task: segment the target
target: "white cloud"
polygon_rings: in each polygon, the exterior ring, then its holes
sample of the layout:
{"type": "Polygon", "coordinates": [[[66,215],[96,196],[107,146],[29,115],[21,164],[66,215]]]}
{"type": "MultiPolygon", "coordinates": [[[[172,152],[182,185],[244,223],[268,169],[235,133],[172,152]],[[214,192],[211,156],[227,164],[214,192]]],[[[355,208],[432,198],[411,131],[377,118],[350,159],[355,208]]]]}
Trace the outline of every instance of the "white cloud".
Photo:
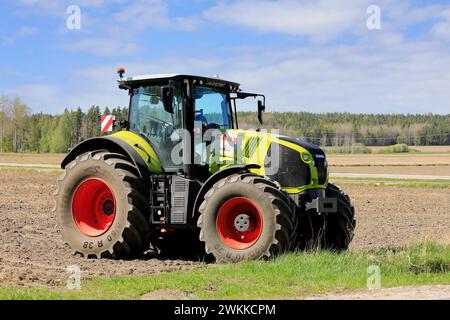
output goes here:
{"type": "MultiPolygon", "coordinates": [[[[71,51],[83,52],[94,55],[106,57],[133,55],[142,52],[149,43],[141,44],[143,33],[147,36],[151,30],[159,29],[165,29],[187,31],[191,32],[196,30],[202,22],[197,17],[170,17],[167,4],[161,0],[144,0],[135,2],[124,0],[117,0],[114,2],[122,4],[121,6],[113,7],[115,13],[106,15],[100,14],[96,15],[92,12],[87,13],[82,10],[82,29],[77,33],[82,36],[75,40],[71,37],[71,42],[65,42],[60,46],[71,51]]],[[[71,32],[62,29],[61,34],[70,35],[71,32]]],[[[97,1],[99,6],[105,2],[97,1]]]]}
{"type": "Polygon", "coordinates": [[[200,19],[194,16],[186,16],[188,17],[176,16],[173,17],[169,15],[169,7],[167,3],[161,0],[141,0],[125,5],[123,9],[113,15],[113,18],[117,24],[121,25],[127,28],[127,32],[132,34],[141,32],[149,28],[166,28],[174,30],[191,31],[197,30],[201,23],[200,19]]]}
{"type": "Polygon", "coordinates": [[[77,5],[81,7],[90,8],[100,8],[112,3],[123,3],[125,0],[75,0],[77,1],[69,0],[18,0],[17,3],[25,7],[41,10],[48,14],[48,13],[59,12],[66,9],[70,5],[77,5]]]}
{"type": "Polygon", "coordinates": [[[252,28],[264,33],[276,32],[299,36],[307,36],[320,41],[331,39],[344,33],[353,30],[357,24],[365,24],[368,1],[333,1],[321,0],[317,1],[305,0],[301,1],[285,0],[275,2],[271,1],[244,0],[230,3],[222,3],[205,11],[203,15],[206,19],[216,22],[252,28]]]}
{"type": "Polygon", "coordinates": [[[207,59],[199,59],[173,57],[170,57],[159,60],[145,61],[131,61],[123,60],[119,63],[115,64],[99,65],[83,69],[72,70],[71,75],[72,81],[70,85],[72,86],[71,95],[63,99],[67,105],[86,109],[93,104],[112,107],[121,106],[128,106],[128,95],[125,91],[118,89],[116,71],[118,67],[126,67],[126,76],[159,73],[190,73],[204,75],[213,75],[213,71],[221,64],[221,60],[207,59]]]}
{"type": "Polygon", "coordinates": [[[117,57],[135,54],[142,52],[143,49],[137,44],[133,42],[127,41],[123,41],[118,38],[115,39],[111,37],[103,37],[101,38],[85,38],[81,40],[69,43],[66,43],[62,46],[66,49],[70,51],[82,52],[86,52],[93,55],[105,57],[106,56],[115,56],[117,57]]]}
{"type": "Polygon", "coordinates": [[[32,9],[40,10],[44,10],[47,14],[52,12],[59,11],[63,8],[64,4],[63,5],[63,1],[45,0],[18,0],[17,3],[23,7],[29,10],[32,9]]]}
{"type": "MultiPolygon", "coordinates": [[[[450,109],[450,71],[442,67],[450,64],[450,59],[441,43],[433,41],[421,42],[408,42],[402,38],[392,41],[385,41],[390,35],[374,34],[372,40],[351,45],[328,46],[313,46],[283,50],[263,48],[248,50],[238,50],[228,58],[209,58],[200,56],[194,59],[175,55],[157,60],[139,62],[122,60],[121,64],[113,65],[102,65],[74,71],[72,96],[65,100],[74,106],[79,105],[86,108],[93,104],[113,106],[126,105],[128,97],[125,92],[117,89],[115,71],[118,66],[126,67],[128,75],[180,72],[210,76],[216,74],[228,80],[240,82],[243,90],[265,93],[269,111],[349,112],[374,113],[423,113],[427,112],[448,113],[450,109]]],[[[256,106],[251,105],[253,111],[256,106]]]]}
{"type": "Polygon", "coordinates": [[[23,26],[18,30],[7,36],[3,38],[3,41],[9,44],[11,44],[22,38],[33,36],[39,33],[39,28],[32,26],[23,26]]]}
{"type": "Polygon", "coordinates": [[[423,112],[448,113],[450,109],[450,70],[441,66],[450,65],[450,58],[440,44],[434,42],[418,43],[401,42],[393,44],[383,44],[374,39],[372,46],[363,46],[359,45],[345,46],[310,47],[302,49],[296,49],[291,52],[282,52],[274,58],[264,56],[258,59],[260,64],[247,66],[246,62],[252,58],[241,59],[237,65],[231,65],[224,75],[233,77],[245,85],[243,90],[262,91],[266,93],[269,110],[289,110],[319,112],[355,112],[382,113],[423,112]]]}
{"type": "Polygon", "coordinates": [[[449,9],[441,13],[444,20],[434,25],[431,31],[432,35],[438,39],[450,42],[450,6],[449,9]]]}
{"type": "Polygon", "coordinates": [[[20,97],[22,101],[28,105],[35,112],[50,112],[54,113],[55,111],[60,112],[62,111],[64,107],[63,105],[64,101],[60,95],[58,90],[55,86],[38,83],[30,83],[7,89],[3,91],[7,96],[14,97],[20,97]]]}
{"type": "Polygon", "coordinates": [[[169,25],[168,13],[168,9],[166,4],[160,0],[142,0],[144,1],[135,2],[125,6],[125,8],[113,16],[116,22],[120,24],[127,25],[128,30],[143,30],[151,26],[154,27],[164,27],[169,25]]]}
{"type": "MultiPolygon", "coordinates": [[[[442,43],[436,41],[410,42],[403,39],[388,43],[381,34],[374,34],[372,40],[351,45],[341,45],[313,46],[282,50],[264,48],[248,50],[238,50],[227,58],[209,58],[205,56],[191,58],[175,55],[155,60],[141,62],[121,59],[117,64],[100,65],[69,71],[70,76],[67,85],[71,89],[63,94],[50,88],[24,87],[16,90],[35,111],[44,105],[54,106],[53,112],[61,112],[64,107],[81,107],[86,110],[93,104],[112,107],[127,105],[128,95],[117,87],[115,70],[120,66],[126,67],[128,75],[180,72],[210,76],[216,74],[228,80],[240,82],[243,90],[266,93],[268,111],[348,112],[357,113],[450,113],[450,70],[442,67],[450,64],[450,59],[442,43]]],[[[252,103],[251,110],[256,110],[252,103]]]]}
{"type": "MultiPolygon", "coordinates": [[[[118,66],[126,66],[128,75],[177,72],[205,75],[219,74],[224,78],[241,83],[244,90],[266,93],[269,111],[301,111],[322,112],[335,111],[381,113],[416,112],[450,113],[450,69],[444,67],[450,65],[448,41],[450,34],[450,16],[442,5],[418,7],[392,0],[380,0],[382,19],[382,31],[369,31],[365,28],[367,2],[344,1],[338,4],[334,1],[298,1],[286,0],[278,2],[248,0],[222,3],[206,11],[202,17],[217,23],[243,26],[265,33],[278,33],[311,38],[313,43],[277,47],[277,42],[262,47],[250,42],[248,46],[229,49],[222,47],[206,50],[195,50],[195,58],[186,53],[159,51],[165,53],[164,58],[147,61],[137,61],[125,56],[139,53],[141,49],[134,41],[140,33],[150,28],[169,28],[179,30],[183,24],[186,30],[196,30],[201,22],[196,18],[171,17],[165,4],[159,1],[153,0],[131,4],[115,14],[113,23],[92,34],[88,33],[78,42],[65,44],[64,49],[104,56],[116,56],[117,64],[98,65],[79,70],[69,71],[68,84],[60,85],[70,87],[69,91],[59,90],[51,87],[27,86],[15,90],[36,110],[45,105],[52,106],[54,112],[61,112],[64,107],[81,107],[86,109],[93,104],[112,107],[127,105],[127,93],[117,88],[115,71],[118,66]],[[423,32],[434,37],[412,37],[405,35],[405,30],[417,23],[432,21],[436,25],[423,32]],[[354,37],[350,43],[336,43],[330,40],[350,32],[354,37]],[[134,31],[125,39],[121,39],[120,30],[134,31]],[[143,6],[152,4],[154,9],[146,10],[143,6]]],[[[232,41],[226,41],[226,46],[232,46],[232,41]]],[[[102,25],[101,19],[95,25],[102,25]]]]}
{"type": "Polygon", "coordinates": [[[320,0],[316,1],[308,0],[282,0],[278,1],[260,0],[243,0],[241,1],[226,1],[212,7],[203,12],[203,17],[207,20],[217,23],[248,28],[263,33],[277,33],[295,36],[307,37],[315,42],[323,43],[337,38],[344,35],[352,35],[361,36],[370,32],[366,27],[366,21],[368,17],[366,10],[369,5],[378,5],[381,10],[381,20],[382,30],[399,33],[414,25],[435,19],[445,17],[445,21],[435,26],[433,30],[434,35],[448,39],[448,31],[450,24],[448,15],[449,5],[439,4],[429,4],[418,6],[412,1],[380,0],[376,2],[368,0],[352,0],[336,1],[320,0]]]}
{"type": "Polygon", "coordinates": [[[450,21],[445,21],[447,22],[442,22],[437,24],[433,26],[432,33],[434,36],[443,40],[450,41],[450,21]]]}
{"type": "Polygon", "coordinates": [[[15,15],[20,17],[37,16],[48,16],[62,20],[60,21],[65,21],[67,14],[66,9],[71,5],[77,5],[81,7],[82,11],[87,8],[100,8],[106,5],[120,0],[108,0],[110,1],[102,0],[32,0],[16,0],[17,8],[13,13],[15,15]]]}

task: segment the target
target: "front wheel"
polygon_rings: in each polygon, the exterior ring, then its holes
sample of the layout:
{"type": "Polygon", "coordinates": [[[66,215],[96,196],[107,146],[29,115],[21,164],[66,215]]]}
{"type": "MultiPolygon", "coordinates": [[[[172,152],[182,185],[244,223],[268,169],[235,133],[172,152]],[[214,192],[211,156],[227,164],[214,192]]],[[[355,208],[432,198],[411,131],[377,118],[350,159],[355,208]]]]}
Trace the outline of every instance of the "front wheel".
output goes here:
{"type": "Polygon", "coordinates": [[[294,239],[297,222],[294,206],[291,199],[281,190],[277,184],[263,177],[252,174],[236,174],[218,181],[207,193],[204,201],[201,205],[199,210],[201,214],[198,221],[200,229],[200,240],[204,242],[206,252],[212,254],[218,261],[227,262],[235,262],[243,260],[252,260],[273,257],[289,250],[291,244],[294,239]]]}
{"type": "Polygon", "coordinates": [[[327,197],[337,199],[337,212],[319,214],[314,210],[308,210],[301,215],[298,230],[298,235],[296,245],[296,250],[314,250],[319,249],[337,251],[337,252],[347,250],[349,245],[353,238],[355,226],[355,210],[348,195],[342,191],[340,187],[329,183],[325,192],[327,197]]]}

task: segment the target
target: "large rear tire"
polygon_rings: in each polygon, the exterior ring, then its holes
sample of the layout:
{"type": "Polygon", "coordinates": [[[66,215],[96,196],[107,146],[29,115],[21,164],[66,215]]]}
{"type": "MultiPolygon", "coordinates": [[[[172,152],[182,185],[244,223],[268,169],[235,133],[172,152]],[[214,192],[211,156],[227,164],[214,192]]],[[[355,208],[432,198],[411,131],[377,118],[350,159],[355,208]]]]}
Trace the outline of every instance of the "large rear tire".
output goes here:
{"type": "Polygon", "coordinates": [[[354,236],[355,223],[355,210],[348,195],[343,192],[340,187],[329,183],[326,190],[326,197],[337,198],[337,212],[331,213],[323,213],[319,215],[315,210],[308,210],[301,215],[298,230],[298,235],[296,245],[296,250],[327,250],[340,252],[348,249],[348,247],[354,236]]]}
{"type": "Polygon", "coordinates": [[[82,154],[67,165],[64,172],[58,179],[57,189],[54,194],[56,201],[55,212],[58,225],[64,240],[70,245],[72,249],[86,257],[98,258],[103,257],[123,258],[132,256],[142,253],[148,246],[146,239],[150,229],[149,221],[144,216],[148,203],[144,186],[138,176],[137,170],[123,155],[100,150],[82,154]]]}
{"type": "Polygon", "coordinates": [[[272,258],[289,250],[295,235],[297,220],[295,213],[295,205],[289,197],[280,188],[278,184],[264,177],[252,174],[235,174],[218,181],[205,195],[205,199],[199,208],[200,216],[197,223],[200,228],[200,240],[204,242],[206,252],[213,255],[219,262],[235,262],[243,260],[254,260],[264,258],[272,258]]]}

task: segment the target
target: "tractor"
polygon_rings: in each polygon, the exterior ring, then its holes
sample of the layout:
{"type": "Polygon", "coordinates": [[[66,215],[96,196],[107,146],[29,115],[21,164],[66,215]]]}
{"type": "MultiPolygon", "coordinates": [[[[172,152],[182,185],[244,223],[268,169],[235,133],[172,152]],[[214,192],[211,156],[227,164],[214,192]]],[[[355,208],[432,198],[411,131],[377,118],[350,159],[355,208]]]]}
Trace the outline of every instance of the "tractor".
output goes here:
{"type": "Polygon", "coordinates": [[[336,251],[346,250],[353,237],[355,225],[355,211],[348,196],[338,187],[328,182],[328,166],[325,152],[316,145],[258,128],[251,130],[239,129],[237,105],[242,99],[253,98],[257,105],[257,117],[262,126],[265,107],[265,95],[241,91],[240,84],[218,78],[179,74],[171,74],[124,77],[125,69],[119,69],[118,87],[130,93],[128,120],[114,121],[115,133],[85,140],[71,149],[60,165],[64,171],[57,181],[55,213],[59,229],[64,239],[76,253],[88,258],[130,258],[151,250],[164,255],[202,254],[221,262],[236,262],[244,260],[269,259],[289,251],[322,249],[336,251]]]}

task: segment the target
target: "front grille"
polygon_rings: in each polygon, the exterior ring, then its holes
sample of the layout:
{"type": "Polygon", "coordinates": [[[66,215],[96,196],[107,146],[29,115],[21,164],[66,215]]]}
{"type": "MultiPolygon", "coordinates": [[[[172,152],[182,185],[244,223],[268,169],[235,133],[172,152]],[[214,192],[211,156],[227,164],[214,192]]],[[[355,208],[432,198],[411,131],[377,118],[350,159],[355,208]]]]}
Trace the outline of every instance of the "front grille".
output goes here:
{"type": "MultiPolygon", "coordinates": [[[[271,178],[279,182],[282,187],[300,187],[305,185],[309,185],[311,180],[311,175],[310,171],[309,166],[302,161],[300,153],[282,145],[278,145],[279,148],[273,148],[273,143],[269,148],[268,157],[272,157],[277,155],[272,155],[272,150],[279,149],[279,170],[275,173],[268,176],[271,178]]],[[[265,163],[273,163],[270,158],[266,158],[265,163]]]]}
{"type": "Polygon", "coordinates": [[[171,209],[170,220],[172,224],[182,224],[186,223],[187,211],[187,204],[188,184],[187,186],[188,181],[182,177],[176,175],[172,176],[171,197],[171,209]]]}

